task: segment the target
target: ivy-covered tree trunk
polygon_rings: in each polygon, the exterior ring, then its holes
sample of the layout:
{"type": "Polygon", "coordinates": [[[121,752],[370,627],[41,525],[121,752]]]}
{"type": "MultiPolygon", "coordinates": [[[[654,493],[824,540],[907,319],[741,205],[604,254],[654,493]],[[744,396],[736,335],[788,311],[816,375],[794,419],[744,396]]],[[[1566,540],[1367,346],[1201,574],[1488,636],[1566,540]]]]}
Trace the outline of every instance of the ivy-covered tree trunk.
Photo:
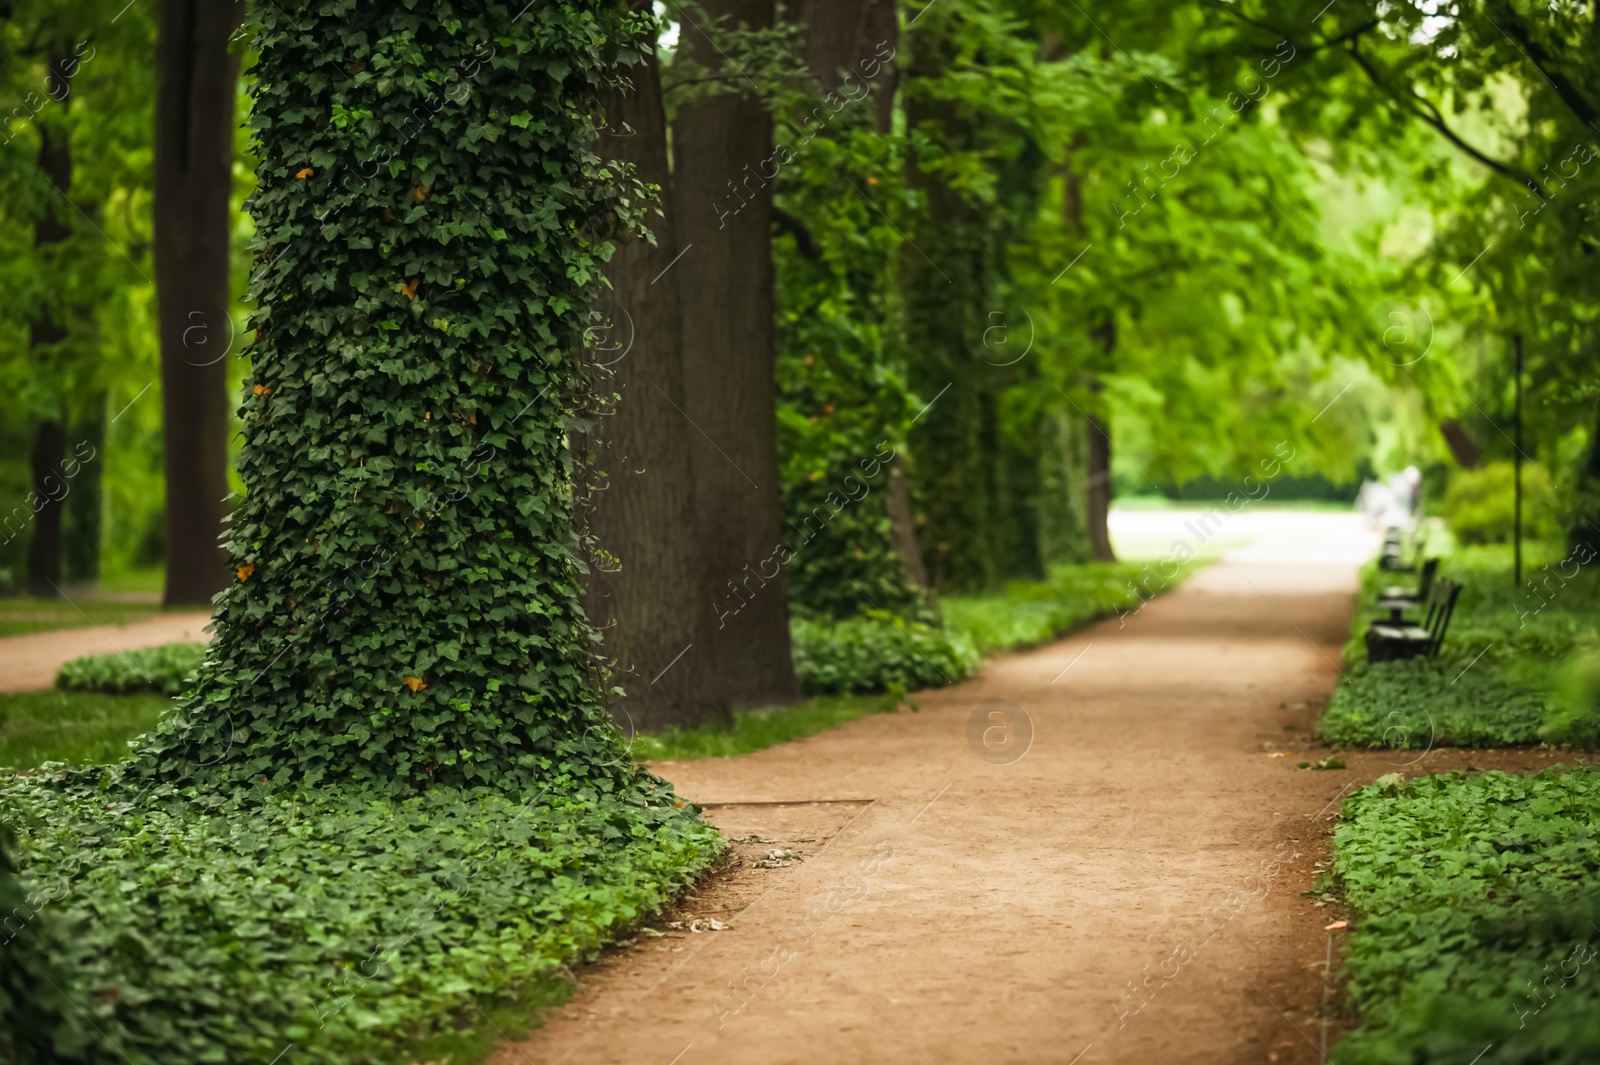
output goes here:
{"type": "Polygon", "coordinates": [[[402,792],[438,783],[525,789],[541,781],[611,778],[617,748],[598,696],[590,633],[579,605],[567,424],[587,387],[581,337],[614,232],[632,217],[640,190],[602,165],[592,151],[597,93],[611,63],[601,52],[634,39],[618,10],[596,2],[466,3],[426,9],[349,1],[293,9],[260,5],[253,124],[258,184],[248,206],[256,222],[252,367],[243,402],[242,499],[233,511],[229,587],[219,601],[215,635],[195,687],[149,740],[133,772],[179,780],[296,786],[343,778],[402,792]]]}
{"type": "Polygon", "coordinates": [[[86,406],[84,416],[71,422],[75,456],[66,469],[73,473],[63,515],[63,568],[67,580],[74,583],[95,583],[100,577],[103,502],[102,483],[103,458],[106,430],[105,393],[97,392],[86,406]],[[77,461],[84,455],[92,456],[86,461],[77,461]]]}
{"type": "MultiPolygon", "coordinates": [[[[995,432],[994,401],[972,349],[987,326],[986,241],[982,218],[941,175],[926,173],[913,163],[908,169],[907,182],[925,193],[929,226],[902,255],[902,288],[906,305],[908,373],[912,390],[927,406],[911,428],[910,447],[915,456],[913,493],[924,560],[934,587],[947,591],[975,591],[995,586],[1001,575],[994,527],[998,514],[993,467],[995,432]]],[[[907,110],[907,127],[964,147],[969,133],[952,102],[913,92],[907,110]]],[[[920,42],[907,80],[913,84],[939,79],[949,42],[931,38],[920,42]]]]}
{"type": "MultiPolygon", "coordinates": [[[[619,728],[655,731],[670,726],[691,727],[728,717],[715,676],[722,664],[712,652],[716,620],[702,602],[715,592],[696,509],[693,449],[701,442],[684,422],[683,335],[677,285],[668,278],[657,283],[680,253],[670,226],[656,207],[648,220],[655,240],[635,239],[622,244],[606,270],[612,289],[596,304],[594,359],[611,374],[597,381],[600,392],[617,397],[597,419],[595,464],[587,471],[593,488],[590,527],[594,540],[585,600],[590,616],[603,635],[606,655],[626,696],[610,705],[619,728]]],[[[661,187],[663,202],[670,199],[667,134],[657,55],[652,51],[634,66],[618,68],[617,75],[629,83],[608,87],[600,97],[606,115],[602,150],[636,167],[638,179],[661,187]]],[[[648,18],[649,3],[635,0],[634,9],[648,18]]]]}
{"type": "MultiPolygon", "coordinates": [[[[717,624],[713,648],[723,694],[730,702],[752,704],[786,702],[799,694],[790,645],[788,580],[777,451],[771,182],[760,173],[772,150],[772,121],[762,100],[748,93],[742,79],[726,91],[688,103],[673,120],[674,205],[681,258],[669,274],[680,287],[684,335],[684,433],[693,435],[698,518],[710,557],[720,566],[709,598],[693,608],[709,611],[717,624]]],[[[755,29],[773,24],[774,0],[711,0],[700,7],[708,17],[755,29]]],[[[707,38],[691,29],[681,40],[685,54],[700,67],[717,69],[722,61],[707,38]]]]}
{"type": "Polygon", "coordinates": [[[191,0],[161,0],[157,33],[153,208],[155,257],[161,348],[166,540],[165,604],[207,604],[227,583],[227,555],[219,541],[226,517],[228,442],[227,355],[232,344],[229,236],[238,59],[228,52],[228,38],[238,26],[243,4],[191,0]]]}
{"type": "MultiPolygon", "coordinates": [[[[62,578],[62,537],[64,500],[68,487],[61,476],[66,447],[63,417],[41,417],[35,429],[30,464],[34,517],[27,555],[27,589],[30,595],[45,598],[59,598],[62,578]]],[[[73,173],[69,134],[65,128],[39,124],[40,146],[37,162],[47,181],[63,199],[70,194],[73,173]]],[[[50,359],[69,334],[61,323],[62,308],[51,306],[48,295],[46,306],[30,325],[29,344],[41,362],[50,359]]],[[[67,207],[53,197],[34,226],[34,245],[42,263],[46,249],[66,241],[72,230],[57,215],[67,207]]],[[[52,58],[49,69],[58,69],[60,61],[52,58]]],[[[64,99],[58,106],[67,107],[64,99]]]]}

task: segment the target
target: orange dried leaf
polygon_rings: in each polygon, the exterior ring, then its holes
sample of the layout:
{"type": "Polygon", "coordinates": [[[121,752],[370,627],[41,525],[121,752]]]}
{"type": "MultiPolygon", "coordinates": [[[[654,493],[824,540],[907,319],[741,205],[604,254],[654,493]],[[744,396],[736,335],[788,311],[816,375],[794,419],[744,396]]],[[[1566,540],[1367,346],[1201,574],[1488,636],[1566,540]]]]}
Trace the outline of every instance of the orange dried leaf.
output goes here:
{"type": "Polygon", "coordinates": [[[298,179],[304,179],[308,178],[314,174],[313,168],[307,167],[297,172],[295,176],[298,179]]]}
{"type": "Polygon", "coordinates": [[[406,283],[401,286],[401,292],[409,300],[414,300],[420,279],[414,277],[410,282],[406,283]]]}
{"type": "Polygon", "coordinates": [[[427,687],[426,682],[421,678],[409,675],[405,675],[402,682],[414,692],[419,692],[427,687]]]}
{"type": "Polygon", "coordinates": [[[269,390],[264,386],[258,383],[253,386],[252,394],[256,396],[261,396],[269,394],[269,390]]]}
{"type": "Polygon", "coordinates": [[[253,564],[247,563],[237,568],[236,572],[237,578],[242,582],[247,581],[256,569],[253,564]]]}

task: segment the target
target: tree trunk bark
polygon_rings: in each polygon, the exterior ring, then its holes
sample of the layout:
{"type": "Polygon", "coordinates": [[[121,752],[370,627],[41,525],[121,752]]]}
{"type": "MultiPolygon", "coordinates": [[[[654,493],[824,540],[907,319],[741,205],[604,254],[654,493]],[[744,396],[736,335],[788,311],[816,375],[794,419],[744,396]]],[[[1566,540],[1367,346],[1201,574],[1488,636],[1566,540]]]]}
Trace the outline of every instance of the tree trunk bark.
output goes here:
{"type": "MultiPolygon", "coordinates": [[[[718,700],[713,647],[715,620],[703,604],[713,579],[696,518],[693,451],[699,435],[684,422],[683,339],[678,289],[669,276],[654,284],[679,254],[670,226],[658,215],[650,220],[657,241],[632,240],[618,248],[607,271],[613,290],[591,314],[605,339],[591,351],[602,372],[599,391],[620,396],[597,430],[598,448],[590,474],[596,489],[589,525],[598,545],[585,589],[585,610],[603,634],[605,653],[626,696],[609,708],[624,735],[728,719],[727,703],[718,700]]],[[[632,88],[611,87],[600,94],[607,126],[597,148],[602,155],[636,165],[639,179],[660,186],[665,203],[672,188],[658,59],[653,53],[640,65],[621,71],[633,80],[632,88]]]]}
{"type": "Polygon", "coordinates": [[[97,392],[84,417],[72,423],[72,434],[78,441],[73,459],[68,460],[63,456],[64,472],[71,474],[67,479],[70,486],[63,516],[63,559],[65,576],[70,583],[96,583],[100,576],[103,495],[101,478],[106,431],[105,392],[97,392]],[[88,459],[81,459],[82,449],[87,449],[88,459]]]}
{"type": "Polygon", "coordinates": [[[1474,469],[1481,465],[1482,454],[1481,449],[1470,437],[1458,419],[1443,419],[1439,424],[1440,431],[1457,463],[1464,469],[1474,469]]]}
{"type": "MultiPolygon", "coordinates": [[[[27,557],[27,588],[30,595],[47,598],[59,597],[62,574],[62,511],[66,488],[61,467],[65,453],[65,430],[60,418],[45,418],[37,424],[30,460],[34,513],[27,557]]],[[[72,162],[68,132],[39,124],[40,146],[37,163],[54,189],[63,196],[69,196],[72,182],[72,162]]],[[[58,323],[59,307],[54,314],[47,306],[30,325],[30,345],[41,363],[49,359],[48,348],[65,340],[68,331],[58,323]]],[[[35,224],[34,245],[36,250],[63,242],[70,234],[70,227],[56,216],[62,206],[52,200],[35,224]]],[[[60,60],[52,58],[49,69],[59,69],[60,60]]]]}
{"type": "MultiPolygon", "coordinates": [[[[1109,538],[1108,519],[1112,496],[1111,467],[1111,435],[1108,421],[1094,414],[1088,414],[1087,483],[1086,515],[1092,556],[1096,561],[1113,562],[1117,560],[1109,538]]],[[[1106,361],[1110,360],[1116,344],[1115,321],[1109,320],[1092,332],[1101,341],[1106,361]]],[[[1097,379],[1092,386],[1092,391],[1099,392],[1102,387],[1097,379]]]]}
{"type": "Polygon", "coordinates": [[[62,422],[53,418],[38,422],[31,454],[31,472],[36,511],[27,555],[28,569],[27,589],[29,594],[41,598],[59,598],[62,575],[62,517],[66,486],[61,468],[65,455],[65,434],[62,422]]]}
{"type": "Polygon", "coordinates": [[[1574,550],[1585,545],[1592,551],[1600,548],[1600,527],[1595,520],[1600,514],[1595,505],[1600,499],[1600,412],[1596,413],[1596,424],[1592,427],[1589,453],[1579,478],[1579,489],[1573,524],[1568,533],[1569,549],[1574,550]]]}
{"type": "Polygon", "coordinates": [[[219,542],[227,512],[228,413],[226,357],[234,339],[229,308],[229,220],[238,62],[227,50],[228,38],[238,26],[243,5],[187,0],[163,0],[158,15],[154,202],[154,243],[162,369],[167,534],[166,605],[205,604],[228,583],[227,554],[219,542]]]}
{"type": "MultiPolygon", "coordinates": [[[[675,226],[681,257],[668,275],[679,285],[684,335],[684,430],[693,442],[698,521],[709,558],[718,566],[712,596],[693,607],[710,612],[717,625],[711,649],[727,701],[749,705],[785,702],[799,695],[791,654],[785,564],[791,552],[784,540],[776,434],[773,265],[771,253],[772,189],[759,171],[772,152],[772,119],[756,96],[725,93],[698,100],[683,109],[672,124],[675,226]]],[[[712,0],[702,6],[708,17],[730,16],[731,23],[756,28],[772,25],[773,0],[712,0]]],[[[682,48],[697,62],[716,69],[722,60],[702,33],[685,26],[682,48]]]]}
{"type": "Polygon", "coordinates": [[[843,71],[854,74],[853,85],[868,84],[873,94],[876,124],[880,132],[888,132],[892,124],[894,94],[897,83],[897,66],[887,63],[869,82],[863,78],[861,62],[872,59],[880,43],[898,47],[898,25],[895,0],[802,0],[800,7],[801,20],[806,24],[805,60],[808,68],[827,91],[837,90],[844,81],[843,71]]]}
{"type": "Polygon", "coordinates": [[[1108,519],[1111,497],[1110,452],[1110,434],[1108,425],[1098,417],[1090,414],[1087,418],[1088,442],[1088,469],[1086,503],[1088,529],[1093,560],[1112,563],[1117,560],[1109,538],[1108,519]]]}

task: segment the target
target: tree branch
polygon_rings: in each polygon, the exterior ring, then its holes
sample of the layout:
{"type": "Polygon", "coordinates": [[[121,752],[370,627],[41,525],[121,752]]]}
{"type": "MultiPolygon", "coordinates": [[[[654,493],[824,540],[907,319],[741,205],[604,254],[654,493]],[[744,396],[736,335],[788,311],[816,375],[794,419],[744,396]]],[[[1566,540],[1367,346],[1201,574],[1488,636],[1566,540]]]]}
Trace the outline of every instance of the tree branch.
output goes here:
{"type": "Polygon", "coordinates": [[[798,251],[807,259],[815,261],[822,257],[822,251],[812,233],[800,220],[774,205],[771,209],[771,218],[774,225],[795,238],[798,251]]]}
{"type": "Polygon", "coordinates": [[[1552,58],[1548,52],[1532,35],[1526,23],[1513,11],[1509,23],[1510,29],[1501,31],[1519,45],[1534,65],[1554,87],[1558,95],[1582,122],[1593,127],[1600,116],[1600,111],[1564,73],[1549,68],[1552,58]]]}
{"type": "Polygon", "coordinates": [[[1543,187],[1534,179],[1521,174],[1510,165],[1488,156],[1461,138],[1446,124],[1440,111],[1429,99],[1414,91],[1403,93],[1387,85],[1369,61],[1359,52],[1359,44],[1350,44],[1346,51],[1376,87],[1409,112],[1432,127],[1460,150],[1495,173],[1533,190],[1542,201],[1549,198],[1543,187]]]}

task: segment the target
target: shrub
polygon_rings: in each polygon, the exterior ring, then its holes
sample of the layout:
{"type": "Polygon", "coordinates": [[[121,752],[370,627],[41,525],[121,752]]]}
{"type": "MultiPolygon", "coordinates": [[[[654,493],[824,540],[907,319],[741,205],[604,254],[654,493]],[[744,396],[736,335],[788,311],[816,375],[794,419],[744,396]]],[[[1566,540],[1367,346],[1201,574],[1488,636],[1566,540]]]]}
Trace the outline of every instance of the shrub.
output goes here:
{"type": "Polygon", "coordinates": [[[203,661],[206,645],[199,643],[175,643],[112,654],[94,654],[73,659],[62,665],[55,679],[55,686],[60,689],[119,694],[146,691],[175,696],[184,690],[203,661]]]}
{"type": "MultiPolygon", "coordinates": [[[[1512,539],[1514,524],[1514,465],[1508,461],[1497,461],[1472,470],[1457,470],[1451,476],[1442,505],[1442,512],[1462,544],[1506,543],[1512,539]]],[[[1556,538],[1561,534],[1559,524],[1551,505],[1548,481],[1526,470],[1523,477],[1523,537],[1532,540],[1556,538]]]]}
{"type": "Polygon", "coordinates": [[[1571,744],[1591,748],[1600,747],[1600,646],[1589,644],[1575,650],[1561,671],[1551,701],[1551,706],[1539,734],[1546,742],[1571,744]]]}

